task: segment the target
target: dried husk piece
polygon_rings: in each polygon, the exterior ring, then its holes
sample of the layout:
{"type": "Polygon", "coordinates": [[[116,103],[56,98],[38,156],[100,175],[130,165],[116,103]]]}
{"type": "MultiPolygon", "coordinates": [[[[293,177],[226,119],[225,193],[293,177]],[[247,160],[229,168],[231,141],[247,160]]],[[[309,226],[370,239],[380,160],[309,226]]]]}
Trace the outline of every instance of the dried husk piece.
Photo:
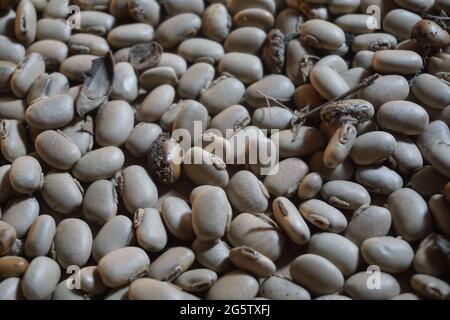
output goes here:
{"type": "Polygon", "coordinates": [[[341,100],[333,103],[323,108],[320,113],[321,120],[327,123],[330,128],[338,128],[346,124],[351,124],[355,126],[371,119],[373,115],[373,110],[368,104],[362,103],[353,104],[348,102],[349,101],[341,100]]]}
{"type": "Polygon", "coordinates": [[[148,43],[134,45],[131,49],[129,55],[129,60],[135,69],[140,73],[146,70],[154,67],[158,65],[161,59],[163,52],[163,47],[157,42],[153,41],[148,43]]]}
{"type": "Polygon", "coordinates": [[[108,97],[111,93],[114,79],[114,59],[111,51],[104,57],[98,58],[92,61],[91,69],[85,76],[84,83],[78,96],[76,102],[76,112],[82,117],[101,106],[107,101],[108,97]]]}
{"type": "Polygon", "coordinates": [[[268,34],[262,49],[262,57],[266,67],[270,73],[274,73],[279,74],[283,72],[285,63],[286,45],[286,38],[284,34],[278,29],[273,29],[268,34]]]}

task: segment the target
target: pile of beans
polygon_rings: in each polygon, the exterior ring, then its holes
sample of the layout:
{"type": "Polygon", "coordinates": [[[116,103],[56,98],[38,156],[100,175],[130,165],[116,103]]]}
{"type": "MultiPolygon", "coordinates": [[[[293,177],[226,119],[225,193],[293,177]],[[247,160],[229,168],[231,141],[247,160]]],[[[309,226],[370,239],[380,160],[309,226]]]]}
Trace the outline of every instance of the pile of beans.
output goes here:
{"type": "Polygon", "coordinates": [[[450,299],[450,35],[450,0],[0,0],[0,299],[337,299],[450,299]],[[254,163],[233,161],[265,145],[280,162],[268,164],[258,157],[254,163]],[[200,140],[183,141],[174,134],[179,128],[191,133],[200,130],[200,140]],[[196,156],[208,161],[197,163],[188,161],[196,156]]]}

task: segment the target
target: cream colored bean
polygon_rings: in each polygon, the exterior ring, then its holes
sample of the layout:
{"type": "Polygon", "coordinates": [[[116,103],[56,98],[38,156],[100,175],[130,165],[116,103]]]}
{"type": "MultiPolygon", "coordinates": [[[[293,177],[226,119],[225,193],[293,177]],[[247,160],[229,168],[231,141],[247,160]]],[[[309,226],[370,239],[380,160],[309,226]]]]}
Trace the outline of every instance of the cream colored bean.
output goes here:
{"type": "Polygon", "coordinates": [[[300,204],[299,211],[306,220],[317,227],[321,229],[326,231],[338,233],[344,231],[347,226],[347,221],[344,215],[340,211],[329,205],[325,202],[320,200],[314,199],[310,199],[300,204]]]}
{"type": "Polygon", "coordinates": [[[103,282],[106,286],[114,288],[124,285],[133,281],[134,279],[139,278],[146,274],[150,263],[150,261],[145,251],[137,247],[124,247],[113,251],[104,256],[98,263],[98,271],[103,282]]]}
{"type": "Polygon", "coordinates": [[[18,40],[22,43],[27,46],[31,44],[35,40],[36,34],[37,15],[36,10],[32,2],[28,0],[21,0],[18,5],[16,9],[15,30],[15,35],[18,40]]]}
{"type": "Polygon", "coordinates": [[[154,261],[150,266],[148,270],[148,277],[158,280],[171,282],[187,270],[191,266],[195,259],[195,256],[193,251],[185,247],[174,247],[167,250],[154,261]]]}
{"type": "Polygon", "coordinates": [[[185,293],[178,287],[170,283],[148,278],[144,278],[133,281],[130,286],[126,297],[130,300],[193,300],[197,300],[198,298],[192,295],[185,293]]]}
{"type": "Polygon", "coordinates": [[[2,45],[2,49],[0,52],[0,58],[1,60],[10,61],[16,63],[18,63],[24,59],[25,55],[25,50],[24,46],[16,42],[10,38],[4,35],[0,35],[0,41],[2,45]]]}
{"type": "Polygon", "coordinates": [[[281,107],[274,106],[270,107],[260,108],[255,110],[252,115],[252,124],[262,129],[277,129],[281,130],[289,128],[293,117],[293,113],[291,111],[281,107]]]}
{"type": "Polygon", "coordinates": [[[10,225],[14,228],[19,239],[24,238],[31,226],[38,216],[40,207],[38,202],[36,198],[32,197],[18,197],[8,203],[3,213],[2,220],[10,225]]]}
{"type": "Polygon", "coordinates": [[[23,295],[21,291],[21,279],[16,277],[12,277],[12,278],[5,279],[4,281],[0,282],[0,298],[2,301],[11,300],[24,300],[23,295]]]}
{"type": "Polygon", "coordinates": [[[254,174],[249,171],[243,170],[237,173],[231,178],[226,190],[228,198],[235,208],[236,208],[241,212],[257,213],[267,211],[269,194],[266,188],[257,178],[254,174]]]}
{"type": "Polygon", "coordinates": [[[128,212],[132,214],[138,209],[143,208],[154,208],[156,205],[158,197],[158,189],[151,178],[143,167],[136,165],[127,167],[123,170],[118,182],[121,184],[120,191],[124,204],[128,212]]]}
{"type": "Polygon", "coordinates": [[[25,117],[27,121],[32,127],[43,130],[60,128],[70,123],[74,118],[74,102],[71,96],[65,94],[61,94],[50,97],[47,97],[36,101],[28,108],[25,114],[25,117]],[[53,117],[47,117],[50,112],[53,117]]]}
{"type": "Polygon", "coordinates": [[[175,47],[186,39],[196,36],[198,32],[201,27],[202,23],[201,19],[196,15],[192,13],[185,13],[173,16],[163,22],[159,26],[156,31],[156,37],[161,44],[165,48],[170,48],[175,47]]]}
{"type": "Polygon", "coordinates": [[[66,76],[58,72],[54,72],[50,74],[44,73],[34,82],[27,94],[27,102],[29,105],[33,104],[36,100],[47,97],[53,96],[67,92],[69,88],[69,81],[66,76]]]}
{"type": "Polygon", "coordinates": [[[367,285],[368,281],[371,281],[368,279],[373,273],[364,271],[355,274],[346,280],[344,288],[344,292],[354,299],[361,300],[372,300],[389,299],[396,296],[400,293],[400,286],[398,282],[394,277],[387,273],[383,272],[379,272],[380,280],[380,290],[371,290],[367,285]]]}
{"type": "Polygon", "coordinates": [[[269,75],[261,80],[254,83],[247,88],[245,95],[245,100],[252,108],[266,107],[267,103],[264,97],[258,92],[261,92],[266,95],[273,97],[280,100],[289,100],[292,96],[295,90],[293,83],[286,77],[282,75],[269,75]]]}
{"type": "Polygon", "coordinates": [[[152,40],[154,35],[154,29],[149,25],[141,23],[135,23],[133,24],[127,24],[119,26],[113,29],[109,32],[107,37],[108,43],[112,46],[116,48],[120,48],[132,46],[139,43],[148,42],[152,40]]]}
{"type": "Polygon", "coordinates": [[[137,124],[126,140],[125,145],[127,149],[133,156],[138,157],[144,157],[150,148],[151,146],[162,132],[162,130],[160,126],[156,124],[152,123],[141,122],[137,124]]]}
{"type": "Polygon", "coordinates": [[[126,62],[122,62],[116,64],[114,68],[114,80],[112,88],[111,97],[117,100],[123,100],[130,103],[136,100],[138,93],[138,79],[134,70],[131,64],[126,62]]]}
{"type": "Polygon", "coordinates": [[[321,96],[328,100],[337,97],[341,95],[350,89],[348,85],[345,81],[340,74],[330,67],[326,66],[316,66],[311,70],[310,77],[311,83],[315,89],[319,92],[321,96]]]}
{"type": "Polygon", "coordinates": [[[289,158],[282,161],[276,165],[277,167],[270,170],[274,170],[275,174],[270,174],[265,177],[264,181],[264,185],[269,192],[271,194],[275,196],[282,196],[289,197],[293,195],[297,190],[300,182],[305,176],[309,170],[307,164],[301,160],[296,158],[289,158]]]}
{"type": "Polygon", "coordinates": [[[86,33],[78,33],[70,36],[68,40],[68,45],[69,49],[72,54],[84,54],[100,56],[105,56],[110,49],[108,42],[103,38],[97,35],[86,33]]]}
{"type": "Polygon", "coordinates": [[[231,267],[231,263],[229,257],[230,252],[230,248],[227,243],[221,240],[218,240],[214,242],[204,242],[196,238],[192,244],[192,249],[195,253],[196,258],[199,263],[203,266],[218,273],[222,273],[223,272],[231,267]]]}
{"type": "Polygon", "coordinates": [[[179,55],[183,57],[187,61],[192,63],[199,62],[206,62],[212,64],[214,64],[222,58],[224,54],[224,50],[221,44],[211,40],[200,38],[191,38],[183,41],[179,46],[177,51],[179,55]]]}
{"type": "Polygon", "coordinates": [[[272,28],[275,22],[274,16],[270,12],[263,9],[257,8],[247,8],[249,9],[244,9],[235,14],[233,18],[233,25],[238,28],[247,27],[254,27],[259,28],[267,32],[272,28]]]}
{"type": "Polygon", "coordinates": [[[364,259],[369,265],[375,265],[379,266],[381,270],[394,274],[406,271],[412,264],[414,256],[414,251],[408,243],[400,238],[396,238],[387,236],[370,238],[364,241],[361,246],[361,252],[364,259]]]}
{"type": "Polygon", "coordinates": [[[294,281],[295,282],[304,287],[313,295],[331,294],[340,291],[344,285],[344,277],[338,268],[330,261],[318,255],[312,254],[305,254],[296,258],[290,265],[290,273],[294,281]]]}
{"type": "Polygon", "coordinates": [[[300,26],[301,40],[303,42],[307,45],[319,49],[331,50],[336,50],[343,46],[345,42],[345,38],[344,31],[338,26],[327,21],[317,19],[313,19],[304,23],[300,26]]]}
{"type": "Polygon", "coordinates": [[[323,136],[320,131],[313,127],[301,126],[297,132],[296,139],[294,139],[294,134],[293,130],[288,129],[274,133],[271,137],[272,140],[279,151],[280,158],[295,157],[301,157],[306,156],[312,154],[317,151],[323,146],[324,142],[323,136]]]}
{"type": "Polygon", "coordinates": [[[136,229],[136,236],[139,246],[147,251],[152,252],[159,252],[166,246],[167,242],[167,234],[164,226],[159,212],[155,209],[151,208],[145,209],[139,209],[135,212],[134,219],[134,225],[136,229]]]}
{"type": "Polygon", "coordinates": [[[244,84],[249,85],[262,79],[263,77],[263,68],[261,60],[257,56],[249,54],[236,52],[232,52],[224,55],[219,62],[218,69],[219,73],[230,73],[244,83],[244,84]]]}
{"type": "Polygon", "coordinates": [[[159,120],[162,116],[169,108],[172,104],[174,100],[175,95],[175,91],[172,86],[166,84],[155,88],[149,93],[140,106],[137,110],[136,116],[139,121],[146,121],[151,122],[159,120]]]}
{"type": "Polygon", "coordinates": [[[191,195],[192,211],[192,223],[194,232],[199,239],[203,241],[214,241],[223,237],[231,220],[231,207],[227,199],[226,194],[221,188],[212,186],[203,189],[198,193],[191,195]]]}
{"type": "Polygon", "coordinates": [[[259,290],[259,285],[256,279],[248,274],[242,271],[237,270],[229,273],[219,278],[208,291],[206,298],[210,300],[239,300],[243,299],[245,300],[255,298],[259,290]]]}
{"type": "Polygon", "coordinates": [[[274,216],[277,221],[284,230],[290,239],[295,243],[300,245],[304,244],[309,241],[311,233],[308,226],[304,220],[300,213],[295,206],[289,199],[282,197],[278,197],[273,201],[272,205],[274,216]]]}
{"type": "Polygon", "coordinates": [[[104,147],[109,146],[120,146],[125,143],[134,126],[134,111],[128,103],[124,101],[112,101],[100,108],[97,114],[95,125],[95,137],[96,141],[99,145],[104,147]],[[114,127],[111,127],[111,123],[114,123],[114,127]]]}
{"type": "Polygon", "coordinates": [[[357,138],[350,152],[350,156],[355,163],[359,165],[366,165],[377,164],[381,163],[395,153],[397,145],[395,138],[390,134],[386,132],[380,131],[375,131],[373,132],[369,132],[362,135],[357,138]]]}
{"type": "Polygon", "coordinates": [[[402,188],[394,192],[389,196],[388,201],[389,210],[391,211],[393,223],[394,227],[398,234],[408,241],[422,240],[431,230],[431,217],[426,203],[422,197],[418,193],[411,189],[407,188],[402,188]]]}
{"type": "Polygon", "coordinates": [[[52,171],[46,174],[41,194],[47,204],[54,210],[62,214],[71,214],[81,206],[83,199],[83,189],[79,183],[69,173],[65,172],[52,171]]]}
{"type": "Polygon", "coordinates": [[[343,236],[336,234],[323,232],[325,233],[317,233],[312,236],[308,246],[308,253],[321,256],[327,259],[335,265],[342,273],[345,278],[355,273],[360,264],[359,255],[359,248],[352,242],[343,236]]]}
{"type": "Polygon", "coordinates": [[[334,133],[329,142],[324,152],[324,163],[327,167],[331,168],[335,168],[345,160],[350,152],[355,142],[356,137],[357,133],[356,129],[353,125],[349,124],[345,124],[334,133]]]}
{"type": "Polygon", "coordinates": [[[47,130],[38,135],[35,140],[35,148],[40,157],[49,165],[56,169],[63,170],[67,170],[73,167],[77,161],[81,158],[81,153],[76,144],[72,142],[72,140],[61,131],[47,130]]]}
{"type": "Polygon", "coordinates": [[[177,89],[178,94],[183,98],[195,99],[208,84],[210,82],[214,79],[215,71],[214,67],[207,63],[201,63],[197,63],[188,68],[185,73],[181,76],[179,84],[177,89]]]}
{"type": "Polygon", "coordinates": [[[7,120],[5,119],[0,122],[0,142],[1,140],[0,148],[2,152],[3,157],[10,162],[12,162],[19,157],[24,156],[28,154],[29,139],[27,135],[26,129],[21,121],[13,120],[7,120]]]}
{"type": "Polygon", "coordinates": [[[320,191],[323,183],[322,178],[319,173],[314,172],[312,172],[308,174],[300,181],[299,186],[297,193],[299,199],[303,200],[307,200],[315,197],[320,191]]]}
{"type": "Polygon", "coordinates": [[[254,215],[247,213],[242,213],[235,218],[231,223],[227,236],[231,244],[235,247],[245,245],[250,247],[260,252],[273,261],[275,261],[280,257],[285,240],[284,236],[278,231],[277,226],[273,220],[262,214],[254,215]]]}
{"type": "Polygon", "coordinates": [[[226,108],[211,119],[210,128],[216,129],[220,131],[221,135],[226,138],[230,138],[230,134],[234,134],[234,132],[246,127],[250,122],[250,115],[247,109],[241,105],[235,105],[226,108]]]}
{"type": "Polygon", "coordinates": [[[359,184],[350,181],[337,180],[331,181],[324,184],[321,190],[321,197],[332,205],[339,208],[355,210],[364,205],[370,204],[371,198],[369,194],[365,188],[359,184]]]}
{"type": "Polygon", "coordinates": [[[54,241],[56,258],[60,266],[64,269],[71,265],[84,266],[87,262],[91,254],[93,240],[90,228],[84,221],[79,219],[70,218],[64,220],[59,223],[56,229],[55,239],[54,241]]]}
{"type": "Polygon", "coordinates": [[[218,276],[214,271],[207,269],[194,269],[185,272],[178,277],[175,281],[175,284],[181,288],[185,291],[192,293],[202,292],[209,289],[217,280],[218,276]]]}
{"type": "Polygon", "coordinates": [[[310,293],[302,287],[287,279],[275,275],[268,278],[263,281],[260,285],[260,295],[265,298],[275,300],[310,300],[311,298],[310,293]]]}
{"type": "Polygon", "coordinates": [[[24,194],[30,194],[40,189],[42,185],[43,181],[43,176],[42,169],[39,163],[35,158],[28,156],[23,156],[25,157],[20,157],[14,160],[9,171],[9,179],[11,185],[15,191],[24,194]]]}
{"type": "Polygon", "coordinates": [[[363,206],[355,211],[350,221],[346,230],[345,236],[351,240],[357,245],[360,246],[363,241],[368,238],[386,236],[390,228],[392,220],[390,212],[385,208],[371,205],[373,206],[363,206]]]}
{"type": "Polygon", "coordinates": [[[352,52],[358,52],[362,50],[366,50],[377,51],[387,49],[394,49],[397,44],[397,41],[395,37],[388,33],[366,33],[357,35],[352,43],[352,52]]]}
{"type": "Polygon", "coordinates": [[[370,191],[374,193],[382,193],[380,194],[388,195],[397,190],[403,187],[403,179],[396,171],[392,170],[385,166],[368,166],[366,167],[360,167],[356,170],[355,177],[356,181],[367,188],[370,191]]]}
{"type": "Polygon", "coordinates": [[[9,119],[23,121],[25,117],[26,104],[24,100],[18,99],[12,96],[7,96],[9,97],[0,98],[0,119],[9,119]]]}
{"type": "Polygon", "coordinates": [[[191,209],[187,203],[183,199],[176,197],[168,197],[163,200],[161,207],[161,213],[164,220],[166,226],[172,235],[179,239],[187,241],[194,239],[194,232],[192,226],[192,215],[191,209]]]}
{"type": "Polygon", "coordinates": [[[183,167],[188,178],[196,184],[200,185],[207,184],[222,187],[228,186],[229,178],[225,163],[222,159],[198,147],[193,147],[188,150],[184,157],[183,163],[183,167]],[[193,163],[195,159],[200,160],[201,158],[201,163],[197,164],[193,163]]]}
{"type": "Polygon", "coordinates": [[[391,157],[394,159],[395,165],[397,169],[400,173],[404,173],[409,174],[413,172],[418,170],[423,167],[423,159],[419,149],[417,146],[408,136],[398,135],[395,137],[397,141],[397,146],[394,153],[391,157]]]}
{"type": "Polygon", "coordinates": [[[30,264],[21,282],[21,290],[24,296],[29,300],[44,300],[50,298],[58,283],[61,273],[60,268],[55,261],[47,257],[36,257],[30,264]]]}
{"type": "Polygon", "coordinates": [[[234,248],[230,251],[230,259],[233,264],[239,268],[246,271],[254,274],[259,277],[266,277],[272,275],[276,271],[276,267],[274,263],[269,259],[257,251],[253,249],[246,246],[242,246],[234,248]]]}
{"type": "Polygon", "coordinates": [[[53,243],[54,238],[56,231],[56,224],[54,219],[49,215],[42,214],[34,221],[29,230],[27,236],[25,240],[24,247],[26,257],[31,259],[40,256],[46,256],[50,250],[53,243]]]}
{"type": "Polygon", "coordinates": [[[98,262],[102,258],[109,253],[121,248],[127,247],[133,242],[134,238],[134,230],[132,221],[128,217],[120,215],[110,219],[107,223],[105,223],[97,234],[93,242],[92,255],[94,260],[98,262]]]}
{"type": "Polygon", "coordinates": [[[379,125],[385,129],[391,130],[408,135],[417,135],[423,132],[427,126],[429,121],[429,117],[425,110],[421,106],[409,101],[404,101],[396,100],[383,104],[380,108],[377,114],[377,121],[379,125]]]}
{"type": "Polygon", "coordinates": [[[44,18],[37,21],[37,27],[36,36],[37,40],[43,40],[48,39],[57,40],[63,42],[67,42],[71,34],[71,30],[69,25],[64,22],[66,21],[56,19],[48,18],[44,18]]]}
{"type": "Polygon", "coordinates": [[[0,64],[0,92],[5,93],[10,92],[10,79],[15,70],[16,66],[16,64],[10,61],[1,61],[0,64]]]}
{"type": "Polygon", "coordinates": [[[60,72],[67,76],[70,80],[78,82],[83,82],[84,78],[84,74],[90,70],[91,66],[93,60],[99,57],[91,54],[77,54],[79,55],[74,55],[67,58],[60,66],[60,72]]]}
{"type": "Polygon", "coordinates": [[[83,202],[82,206],[84,215],[87,220],[93,222],[103,225],[115,216],[116,216],[118,208],[118,200],[115,185],[111,181],[105,180],[98,180],[91,184],[86,191],[83,198],[83,202]]]}
{"type": "Polygon", "coordinates": [[[41,55],[36,53],[30,53],[19,63],[11,77],[10,84],[12,92],[18,97],[25,97],[28,91],[33,83],[41,74],[45,72],[45,63],[41,55]]]}
{"type": "Polygon", "coordinates": [[[416,80],[414,81],[412,86],[412,90],[415,96],[423,103],[427,106],[440,109],[444,108],[450,104],[450,87],[444,82],[438,78],[432,75],[424,73],[418,76],[416,80]]]}
{"type": "Polygon", "coordinates": [[[403,9],[394,9],[396,10],[389,11],[383,19],[382,24],[383,29],[387,32],[394,35],[401,40],[409,39],[411,30],[415,23],[421,20],[420,16],[410,11],[403,9]]]}
{"type": "Polygon", "coordinates": [[[228,76],[224,76],[219,78],[215,81],[210,84],[205,90],[201,92],[199,101],[205,106],[211,115],[217,114],[223,111],[229,107],[241,103],[242,100],[245,93],[245,87],[243,83],[239,80],[235,78],[228,76]]]}
{"type": "Polygon", "coordinates": [[[261,49],[264,41],[266,37],[266,33],[259,28],[253,27],[242,27],[234,30],[229,34],[224,43],[224,47],[227,52],[241,52],[251,54],[257,54],[261,49]]]}
{"type": "Polygon", "coordinates": [[[232,23],[231,18],[228,13],[227,9],[224,5],[219,3],[215,3],[208,6],[202,16],[202,29],[203,33],[206,37],[215,41],[222,42],[228,35],[230,31],[232,23]]]}
{"type": "Polygon", "coordinates": [[[87,153],[79,160],[73,169],[73,173],[76,178],[84,182],[91,182],[112,177],[124,164],[124,156],[122,151],[115,147],[103,147],[87,153]]]}
{"type": "Polygon", "coordinates": [[[417,73],[423,67],[423,63],[422,59],[420,55],[412,51],[406,50],[384,50],[376,52],[373,59],[372,66],[375,71],[386,74],[394,74],[409,75],[417,73]]]}
{"type": "Polygon", "coordinates": [[[62,129],[63,133],[71,139],[74,144],[78,147],[82,155],[86,154],[89,151],[91,151],[93,144],[93,120],[91,116],[87,116],[83,119],[79,118],[75,118],[71,123],[62,129]]]}

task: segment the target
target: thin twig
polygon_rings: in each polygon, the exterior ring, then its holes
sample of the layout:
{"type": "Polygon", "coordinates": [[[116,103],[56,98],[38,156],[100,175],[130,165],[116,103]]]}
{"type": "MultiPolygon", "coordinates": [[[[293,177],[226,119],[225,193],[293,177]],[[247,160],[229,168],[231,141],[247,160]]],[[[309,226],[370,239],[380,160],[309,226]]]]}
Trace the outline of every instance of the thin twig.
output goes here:
{"type": "MultiPolygon", "coordinates": [[[[373,74],[363,80],[360,84],[341,95],[332,99],[316,108],[306,113],[298,115],[292,122],[292,127],[293,125],[294,132],[298,132],[298,128],[297,130],[296,127],[301,126],[305,122],[307,118],[316,114],[322,109],[327,106],[337,101],[341,100],[365,87],[368,86],[381,76],[378,74],[373,74]]],[[[294,133],[292,141],[296,141],[297,137],[294,133]]]]}

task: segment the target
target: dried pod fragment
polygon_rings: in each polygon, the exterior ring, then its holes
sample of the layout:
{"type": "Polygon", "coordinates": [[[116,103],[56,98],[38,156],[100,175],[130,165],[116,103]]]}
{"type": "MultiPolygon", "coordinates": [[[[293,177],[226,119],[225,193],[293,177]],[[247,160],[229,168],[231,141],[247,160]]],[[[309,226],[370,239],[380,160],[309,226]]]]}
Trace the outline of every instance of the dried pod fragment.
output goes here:
{"type": "Polygon", "coordinates": [[[175,183],[180,178],[182,158],[181,147],[174,139],[172,139],[168,133],[162,133],[151,146],[147,156],[151,174],[161,183],[170,185],[175,183]]]}
{"type": "Polygon", "coordinates": [[[152,68],[158,65],[161,59],[163,52],[163,47],[157,42],[153,41],[148,43],[134,45],[131,49],[129,55],[129,59],[134,68],[139,72],[152,68]]]}
{"type": "Polygon", "coordinates": [[[360,103],[352,103],[356,100],[341,100],[333,103],[323,108],[320,113],[321,120],[325,122],[332,128],[336,128],[340,127],[345,124],[357,125],[364,122],[369,120],[373,117],[374,111],[372,106],[360,99],[360,103]]]}
{"type": "Polygon", "coordinates": [[[278,29],[272,29],[268,34],[262,49],[262,57],[265,65],[271,74],[272,73],[280,74],[284,71],[285,60],[286,42],[285,35],[278,29]]]}
{"type": "Polygon", "coordinates": [[[112,88],[114,77],[114,59],[112,53],[110,51],[105,57],[101,57],[93,60],[90,71],[85,76],[84,83],[78,96],[76,102],[76,109],[78,114],[82,117],[88,113],[96,109],[105,103],[112,90],[112,88]]]}

